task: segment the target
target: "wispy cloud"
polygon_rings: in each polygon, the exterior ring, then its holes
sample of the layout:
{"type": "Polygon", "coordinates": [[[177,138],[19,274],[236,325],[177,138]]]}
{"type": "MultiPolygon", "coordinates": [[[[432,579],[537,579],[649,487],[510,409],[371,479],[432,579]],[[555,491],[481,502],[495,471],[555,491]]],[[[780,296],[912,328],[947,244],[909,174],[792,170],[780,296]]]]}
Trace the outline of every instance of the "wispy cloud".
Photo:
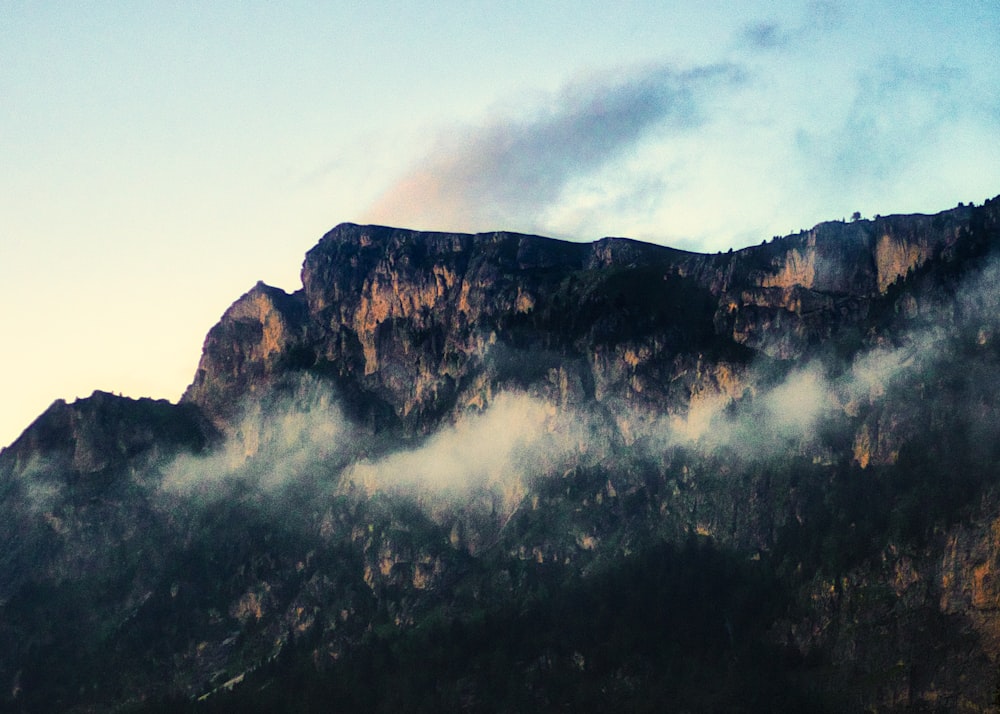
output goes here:
{"type": "Polygon", "coordinates": [[[321,465],[323,474],[356,455],[359,443],[353,425],[345,418],[331,389],[314,378],[302,378],[292,391],[257,401],[251,401],[235,429],[222,445],[206,455],[183,455],[171,461],[163,470],[161,489],[167,493],[196,495],[210,500],[224,494],[234,484],[247,485],[265,492],[274,492],[288,485],[306,483],[321,465]]]}
{"type": "Polygon", "coordinates": [[[904,65],[894,60],[886,60],[858,78],[854,96],[848,101],[841,123],[830,130],[803,130],[799,135],[799,148],[805,160],[814,170],[813,180],[825,180],[835,185],[838,190],[888,188],[909,175],[910,170],[927,156],[939,156],[939,145],[946,135],[946,128],[956,123],[964,112],[959,89],[965,79],[959,70],[947,66],[923,67],[904,65]]]}
{"type": "Polygon", "coordinates": [[[808,447],[817,435],[817,427],[840,407],[836,386],[827,379],[822,364],[810,363],[794,370],[776,382],[760,370],[753,370],[745,376],[745,394],[739,398],[732,395],[709,393],[691,401],[686,412],[665,416],[654,422],[642,437],[652,450],[664,450],[676,447],[691,447],[709,453],[724,451],[733,457],[748,461],[766,461],[787,452],[791,448],[808,447]]]}
{"type": "Polygon", "coordinates": [[[814,45],[816,39],[827,36],[844,22],[844,9],[838,0],[816,0],[805,4],[798,12],[784,12],[767,18],[746,23],[739,32],[738,39],[741,46],[752,50],[763,51],[791,49],[814,45]]]}
{"type": "Polygon", "coordinates": [[[345,482],[368,492],[390,492],[418,498],[423,502],[448,501],[469,502],[485,495],[492,504],[497,499],[508,510],[517,504],[534,480],[563,470],[602,453],[607,444],[590,431],[586,415],[575,410],[565,410],[545,401],[521,393],[500,393],[483,412],[470,413],[452,425],[444,427],[424,443],[414,448],[395,452],[380,458],[360,461],[346,471],[345,482]]]}
{"type": "Polygon", "coordinates": [[[788,36],[779,24],[772,22],[758,22],[745,27],[742,34],[742,38],[752,49],[765,50],[779,48],[785,46],[789,40],[788,36]]]}
{"type": "MultiPolygon", "coordinates": [[[[763,463],[795,453],[823,456],[826,436],[851,437],[865,416],[884,408],[910,413],[927,407],[913,396],[946,378],[948,394],[927,396],[943,405],[996,403],[1000,388],[990,356],[1000,335],[1000,263],[994,262],[967,277],[949,298],[938,301],[926,295],[908,330],[884,335],[880,343],[857,354],[849,364],[821,359],[783,366],[768,362],[750,366],[735,378],[736,387],[693,392],[687,404],[671,404],[672,412],[654,415],[631,403],[618,401],[565,406],[523,393],[499,392],[482,411],[468,411],[418,443],[378,443],[344,416],[328,384],[306,377],[277,397],[254,403],[228,441],[206,456],[181,456],[163,468],[162,493],[193,498],[195,503],[224,497],[235,486],[271,498],[286,493],[353,493],[362,497],[380,492],[414,500],[433,514],[458,506],[510,514],[539,480],[561,475],[575,467],[602,463],[624,442],[638,455],[655,460],[676,447],[747,463],[763,463]],[[954,374],[954,366],[968,350],[978,351],[985,360],[970,362],[976,369],[954,374]]],[[[60,494],[46,487],[24,497],[36,512],[50,507],[60,494]]],[[[978,412],[970,411],[968,427],[977,429],[978,412]]]]}
{"type": "Polygon", "coordinates": [[[742,76],[739,68],[723,64],[682,71],[663,64],[609,73],[571,84],[533,110],[520,113],[501,108],[496,116],[479,126],[466,127],[441,136],[433,150],[382,195],[369,210],[364,220],[417,227],[459,230],[481,230],[497,228],[525,229],[538,228],[538,216],[557,203],[565,186],[573,179],[594,171],[628,152],[654,127],[679,132],[699,126],[705,119],[701,108],[702,92],[739,82],[742,76]]]}
{"type": "MultiPolygon", "coordinates": [[[[787,452],[789,446],[808,447],[818,439],[823,429],[844,424],[845,415],[856,416],[859,411],[883,405],[890,399],[894,409],[917,410],[927,407],[912,396],[926,391],[927,385],[945,376],[953,392],[941,398],[958,405],[963,402],[993,404],[1000,393],[1000,380],[974,359],[960,372],[954,368],[970,350],[980,350],[985,358],[1000,333],[1000,262],[993,260],[981,270],[968,275],[951,299],[936,303],[926,299],[910,329],[884,337],[884,342],[858,353],[849,365],[830,365],[819,359],[800,365],[776,379],[766,368],[754,367],[745,375],[745,398],[710,393],[692,401],[686,412],[660,418],[644,436],[658,448],[691,447],[710,452],[725,449],[729,455],[749,461],[766,461],[787,452]]],[[[970,412],[968,427],[977,428],[976,416],[970,412]]]]}

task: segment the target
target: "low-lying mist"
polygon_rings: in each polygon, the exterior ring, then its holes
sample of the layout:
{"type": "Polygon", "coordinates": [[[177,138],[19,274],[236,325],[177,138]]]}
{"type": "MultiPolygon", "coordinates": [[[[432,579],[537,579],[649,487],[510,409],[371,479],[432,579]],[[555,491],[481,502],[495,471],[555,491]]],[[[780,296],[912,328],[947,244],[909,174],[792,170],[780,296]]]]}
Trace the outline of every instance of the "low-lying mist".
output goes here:
{"type": "Polygon", "coordinates": [[[526,485],[531,478],[549,473],[558,468],[567,460],[587,453],[592,446],[584,428],[584,421],[541,400],[524,394],[500,393],[484,411],[466,415],[453,424],[441,428],[422,445],[374,459],[366,459],[353,465],[345,475],[348,480],[370,492],[378,490],[406,493],[437,493],[459,499],[477,489],[499,489],[504,491],[526,485]]]}
{"type": "Polygon", "coordinates": [[[874,340],[874,345],[857,352],[847,364],[827,355],[801,362],[787,362],[778,367],[754,365],[747,372],[743,398],[737,399],[718,393],[695,397],[682,414],[662,417],[645,435],[661,448],[692,445],[706,451],[724,450],[744,460],[769,460],[789,451],[813,446],[825,430],[851,428],[849,420],[886,402],[887,395],[895,394],[894,404],[914,410],[928,409],[942,400],[980,400],[1000,393],[1000,376],[971,366],[997,362],[996,337],[1000,323],[1000,266],[993,260],[981,271],[970,275],[949,294],[940,287],[932,297],[895,306],[900,327],[874,340]],[[948,382],[948,395],[935,391],[940,382],[948,382]],[[911,314],[898,315],[901,308],[911,314]]]}
{"type": "Polygon", "coordinates": [[[330,385],[304,374],[293,389],[249,405],[228,438],[206,454],[184,454],[163,466],[160,490],[166,495],[210,502],[239,491],[277,498],[288,489],[326,495],[341,493],[386,494],[413,498],[439,507],[443,503],[462,504],[489,494],[508,504],[520,499],[534,480],[565,469],[585,459],[596,459],[607,445],[596,437],[591,418],[582,412],[568,412],[527,393],[499,393],[484,410],[471,410],[419,442],[388,447],[382,439],[352,423],[344,414],[330,385]]]}
{"type": "Polygon", "coordinates": [[[743,375],[739,397],[717,391],[697,394],[686,404],[665,405],[657,418],[632,412],[632,406],[589,405],[563,407],[528,392],[499,392],[483,410],[471,410],[443,423],[424,441],[393,444],[351,422],[345,415],[332,388],[318,378],[303,376],[293,387],[250,405],[228,439],[206,455],[185,455],[164,466],[161,490],[166,494],[203,500],[221,497],[237,486],[267,496],[292,488],[322,494],[396,494],[439,509],[442,503],[503,502],[509,510],[541,479],[604,461],[618,449],[631,449],[641,458],[658,459],[675,447],[750,463],[796,454],[821,456],[823,437],[833,431],[850,440],[864,417],[892,394],[908,409],[925,409],[937,399],[982,399],[1000,394],[997,378],[987,370],[962,371],[962,355],[977,349],[995,362],[1000,302],[1000,269],[993,263],[945,297],[914,306],[904,325],[856,354],[849,362],[821,356],[808,361],[751,366],[743,375]],[[947,397],[933,392],[942,375],[950,375],[951,392],[947,397]],[[627,422],[632,433],[625,440],[619,426],[627,422]]]}
{"type": "Polygon", "coordinates": [[[318,469],[329,469],[348,462],[360,449],[359,433],[344,415],[331,388],[313,377],[301,376],[292,389],[285,388],[257,401],[248,401],[235,427],[223,443],[204,455],[186,454],[175,459],[163,468],[162,490],[168,493],[209,498],[222,495],[230,487],[236,485],[253,488],[268,493],[316,478],[318,469]]]}

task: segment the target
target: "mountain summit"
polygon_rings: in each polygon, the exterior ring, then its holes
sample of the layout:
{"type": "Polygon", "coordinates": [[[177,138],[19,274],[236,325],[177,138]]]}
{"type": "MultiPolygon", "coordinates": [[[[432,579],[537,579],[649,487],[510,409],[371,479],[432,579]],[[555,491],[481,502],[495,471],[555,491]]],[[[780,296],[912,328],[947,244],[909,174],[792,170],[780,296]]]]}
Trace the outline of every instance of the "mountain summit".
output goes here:
{"type": "Polygon", "coordinates": [[[738,251],[708,256],[614,237],[583,245],[515,233],[445,234],[342,223],[323,237],[304,259],[301,290],[291,294],[259,283],[233,303],[208,334],[194,380],[178,404],[104,395],[54,404],[0,455],[0,702],[11,711],[853,711],[994,710],[1000,652],[1000,433],[1000,331],[1000,198],[939,213],[834,222],[738,251]]]}

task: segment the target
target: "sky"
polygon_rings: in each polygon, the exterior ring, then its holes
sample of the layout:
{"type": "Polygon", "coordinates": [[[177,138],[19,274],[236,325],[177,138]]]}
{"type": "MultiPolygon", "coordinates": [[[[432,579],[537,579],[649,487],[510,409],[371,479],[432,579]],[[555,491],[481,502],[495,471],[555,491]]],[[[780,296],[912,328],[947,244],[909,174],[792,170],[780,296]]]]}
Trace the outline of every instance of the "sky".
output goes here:
{"type": "Polygon", "coordinates": [[[0,446],[9,444],[55,399],[73,400],[97,390],[176,401],[193,377],[205,335],[229,305],[259,280],[294,292],[304,255],[330,227],[345,221],[473,232],[509,229],[586,242],[615,234],[709,253],[748,245],[854,214],[929,213],[1000,194],[1000,10],[995,0],[681,2],[674,0],[603,2],[287,2],[0,2],[0,318],[4,335],[0,376],[0,446]]]}

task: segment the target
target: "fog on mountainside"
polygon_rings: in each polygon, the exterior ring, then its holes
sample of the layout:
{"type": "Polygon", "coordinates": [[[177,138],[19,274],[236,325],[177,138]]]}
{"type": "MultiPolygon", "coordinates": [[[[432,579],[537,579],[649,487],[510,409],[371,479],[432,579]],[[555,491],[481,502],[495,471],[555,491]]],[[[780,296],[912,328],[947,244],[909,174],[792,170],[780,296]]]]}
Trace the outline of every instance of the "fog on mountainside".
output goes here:
{"type": "MultiPolygon", "coordinates": [[[[500,392],[481,407],[465,412],[433,434],[402,450],[368,454],[358,444],[360,429],[341,411],[334,388],[314,377],[305,376],[285,395],[263,403],[250,401],[231,437],[206,456],[182,455],[165,467],[161,489],[179,492],[210,490],[218,481],[237,478],[265,491],[277,489],[322,469],[341,473],[338,479],[369,491],[384,490],[404,494],[428,493],[463,500],[472,490],[494,487],[500,492],[527,487],[531,479],[556,474],[581,463],[594,463],[607,455],[614,444],[604,415],[585,404],[566,406],[523,392],[500,392]]],[[[846,365],[821,356],[791,365],[750,365],[742,379],[742,394],[715,392],[691,399],[687,405],[635,430],[633,440],[654,459],[659,451],[680,445],[709,451],[723,449],[744,460],[767,460],[809,441],[864,403],[870,407],[888,398],[887,391],[909,388],[922,373],[954,370],[962,340],[985,344],[1000,328],[1000,266],[993,260],[979,272],[966,276],[948,303],[928,306],[926,314],[915,315],[904,330],[855,354],[846,365]]],[[[996,379],[966,383],[959,398],[967,399],[976,392],[981,400],[998,392],[996,379]]],[[[640,423],[642,418],[625,406],[612,417],[620,423],[640,423]]],[[[527,364],[534,359],[529,351],[522,359],[527,364]]]]}
{"type": "Polygon", "coordinates": [[[513,234],[436,234],[346,224],[331,231],[305,258],[302,290],[290,295],[260,283],[236,301],[209,334],[194,382],[179,405],[106,396],[53,405],[0,458],[0,644],[0,702],[14,711],[324,711],[513,711],[685,709],[693,711],[916,710],[933,705],[991,712],[1000,658],[1000,538],[998,344],[1000,200],[936,214],[831,224],[728,255],[699,255],[612,238],[588,246],[513,234]]]}

